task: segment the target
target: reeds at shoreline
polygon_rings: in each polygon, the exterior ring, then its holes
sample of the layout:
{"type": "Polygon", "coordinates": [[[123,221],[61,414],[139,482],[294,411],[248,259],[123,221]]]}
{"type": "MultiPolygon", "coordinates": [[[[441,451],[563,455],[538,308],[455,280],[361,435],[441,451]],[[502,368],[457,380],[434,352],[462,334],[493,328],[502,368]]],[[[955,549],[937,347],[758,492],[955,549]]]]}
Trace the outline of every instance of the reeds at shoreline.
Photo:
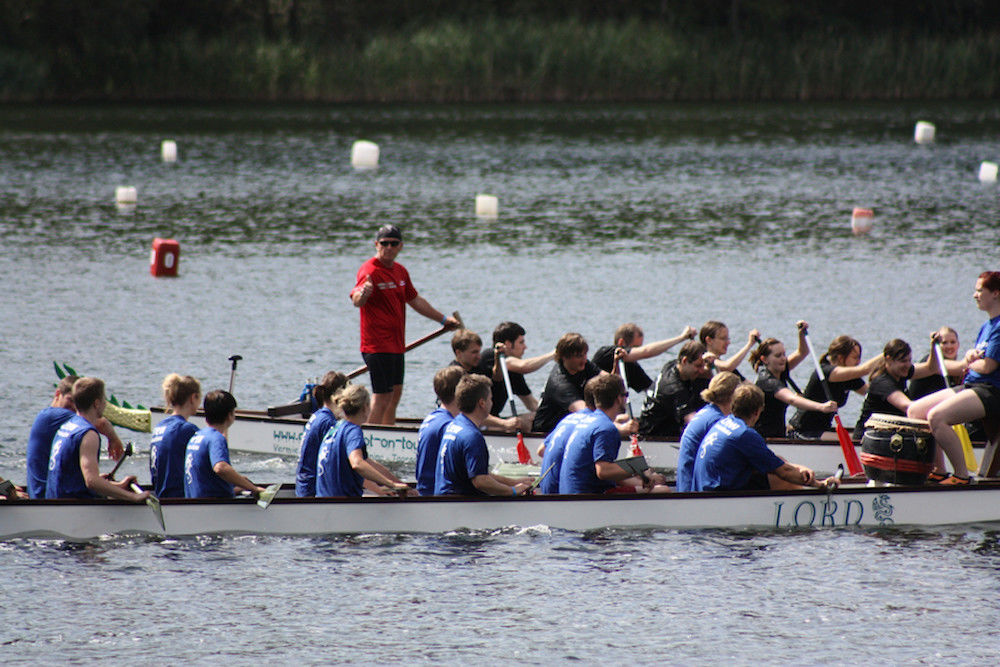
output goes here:
{"type": "Polygon", "coordinates": [[[22,53],[0,50],[0,100],[197,100],[376,102],[381,101],[423,102],[722,100],[976,99],[1000,96],[1000,34],[993,32],[951,36],[927,36],[901,33],[851,34],[744,35],[738,39],[725,30],[679,33],[660,24],[637,21],[584,23],[574,20],[551,22],[491,19],[475,25],[449,21],[376,35],[361,45],[227,37],[200,40],[192,35],[166,42],[142,42],[106,62],[76,62],[55,67],[22,53]]]}

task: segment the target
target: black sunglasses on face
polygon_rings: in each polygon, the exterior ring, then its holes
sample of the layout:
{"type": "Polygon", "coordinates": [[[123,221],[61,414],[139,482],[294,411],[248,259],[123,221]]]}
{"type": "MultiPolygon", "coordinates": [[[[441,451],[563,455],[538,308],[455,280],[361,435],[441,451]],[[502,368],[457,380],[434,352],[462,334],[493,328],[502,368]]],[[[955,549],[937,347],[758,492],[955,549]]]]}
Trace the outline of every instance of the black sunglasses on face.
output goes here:
{"type": "Polygon", "coordinates": [[[395,247],[400,245],[400,240],[379,240],[379,245],[383,247],[395,247]]]}

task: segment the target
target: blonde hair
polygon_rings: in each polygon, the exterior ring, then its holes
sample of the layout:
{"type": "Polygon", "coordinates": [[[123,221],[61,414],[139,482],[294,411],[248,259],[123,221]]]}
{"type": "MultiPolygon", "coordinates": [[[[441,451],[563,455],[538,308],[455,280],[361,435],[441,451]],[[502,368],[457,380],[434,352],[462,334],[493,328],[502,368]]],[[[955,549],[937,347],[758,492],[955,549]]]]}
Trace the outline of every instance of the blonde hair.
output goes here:
{"type": "Polygon", "coordinates": [[[370,395],[367,389],[361,385],[348,385],[334,396],[334,401],[336,405],[346,416],[351,417],[356,415],[363,411],[370,401],[370,395]]]}
{"type": "Polygon", "coordinates": [[[163,381],[162,386],[165,401],[168,407],[179,407],[188,401],[192,395],[201,395],[200,383],[196,379],[191,376],[182,376],[176,373],[171,373],[166,376],[163,381]]]}
{"type": "Polygon", "coordinates": [[[707,402],[718,404],[723,404],[728,403],[732,400],[734,392],[741,381],[739,377],[732,372],[724,371],[713,376],[707,388],[701,392],[701,398],[707,402]]]}

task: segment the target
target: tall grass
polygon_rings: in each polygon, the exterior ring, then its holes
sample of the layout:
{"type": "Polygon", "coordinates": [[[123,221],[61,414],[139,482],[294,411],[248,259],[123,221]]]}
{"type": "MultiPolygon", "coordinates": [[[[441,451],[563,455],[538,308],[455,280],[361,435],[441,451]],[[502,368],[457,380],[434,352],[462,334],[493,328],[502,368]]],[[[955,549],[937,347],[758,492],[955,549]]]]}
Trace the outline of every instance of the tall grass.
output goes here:
{"type": "MultiPolygon", "coordinates": [[[[359,47],[342,44],[223,38],[204,42],[192,36],[168,43],[145,43],[129,58],[129,66],[59,90],[44,87],[45,69],[36,64],[22,85],[8,80],[0,93],[6,99],[45,97],[75,97],[126,99],[399,101],[689,100],[994,98],[1000,95],[1000,31],[952,37],[893,34],[849,34],[747,35],[738,40],[723,32],[670,32],[661,24],[634,21],[585,24],[572,20],[545,23],[496,19],[474,24],[447,21],[375,36],[359,47]]],[[[9,54],[6,63],[19,62],[9,54]]]]}

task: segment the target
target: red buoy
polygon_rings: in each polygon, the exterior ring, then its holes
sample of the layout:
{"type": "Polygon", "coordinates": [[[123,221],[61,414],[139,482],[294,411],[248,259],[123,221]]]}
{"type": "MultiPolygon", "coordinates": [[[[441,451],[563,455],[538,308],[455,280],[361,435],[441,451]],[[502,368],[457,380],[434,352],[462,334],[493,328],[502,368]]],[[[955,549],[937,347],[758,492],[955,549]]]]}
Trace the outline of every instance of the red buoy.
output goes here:
{"type": "Polygon", "coordinates": [[[175,277],[178,275],[179,247],[179,243],[172,239],[154,238],[152,248],[150,262],[150,273],[155,277],[175,277]]]}

